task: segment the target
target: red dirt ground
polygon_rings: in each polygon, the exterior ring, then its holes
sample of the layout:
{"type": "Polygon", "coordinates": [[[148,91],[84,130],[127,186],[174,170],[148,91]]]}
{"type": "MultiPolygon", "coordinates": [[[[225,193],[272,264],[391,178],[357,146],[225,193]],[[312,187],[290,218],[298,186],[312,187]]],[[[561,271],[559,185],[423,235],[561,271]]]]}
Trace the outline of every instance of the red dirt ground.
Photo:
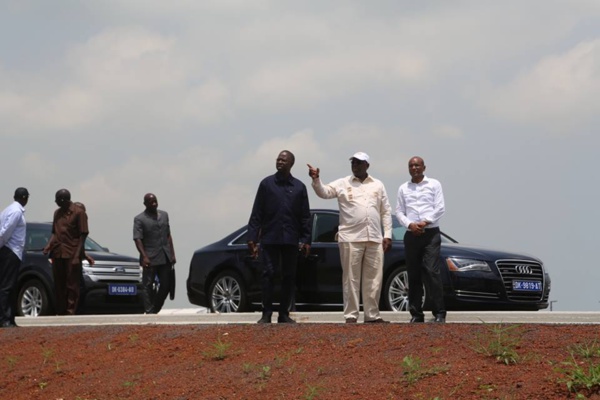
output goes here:
{"type": "MultiPolygon", "coordinates": [[[[577,393],[568,391],[567,382],[580,382],[569,376],[578,368],[587,373],[591,367],[600,373],[600,327],[592,325],[404,324],[373,325],[320,324],[270,325],[155,325],[133,326],[33,327],[0,330],[0,399],[7,399],[372,399],[554,399],[577,398],[577,393]],[[501,354],[500,358],[483,354],[484,350],[501,354]],[[514,338],[520,343],[509,343],[514,338]]],[[[579,395],[600,399],[600,389],[597,384],[588,389],[580,388],[579,395]]]]}

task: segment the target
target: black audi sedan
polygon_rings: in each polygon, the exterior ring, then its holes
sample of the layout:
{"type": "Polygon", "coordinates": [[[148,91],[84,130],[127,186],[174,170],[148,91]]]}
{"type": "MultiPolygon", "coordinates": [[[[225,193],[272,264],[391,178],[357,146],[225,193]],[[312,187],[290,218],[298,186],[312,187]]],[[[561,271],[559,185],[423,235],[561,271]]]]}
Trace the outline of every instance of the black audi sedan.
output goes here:
{"type": "MultiPolygon", "coordinates": [[[[447,310],[537,310],[547,308],[551,282],[542,262],[536,258],[526,255],[461,245],[442,232],[440,264],[447,310]]],[[[191,261],[187,283],[188,300],[193,304],[209,308],[213,312],[240,312],[260,309],[261,297],[260,291],[261,261],[250,258],[247,247],[247,227],[244,226],[222,239],[196,251],[191,261]]],[[[339,221],[338,210],[312,209],[312,241],[311,254],[306,258],[299,254],[297,273],[295,308],[309,310],[342,309],[342,271],[337,243],[335,239],[339,221]]],[[[393,247],[385,256],[382,292],[380,302],[381,309],[389,311],[408,311],[408,282],[403,238],[406,229],[393,217],[393,247]]],[[[425,289],[424,301],[425,309],[429,309],[429,300],[425,289]]]]}
{"type": "MultiPolygon", "coordinates": [[[[98,314],[115,313],[142,313],[144,310],[139,292],[141,288],[141,269],[138,259],[132,257],[111,253],[88,236],[85,243],[85,252],[95,260],[94,266],[84,260],[80,294],[80,303],[78,313],[94,313],[98,314]]],[[[26,229],[26,240],[23,258],[19,272],[16,305],[17,315],[34,317],[54,314],[54,306],[55,296],[51,261],[42,252],[51,235],[51,223],[28,223],[26,229]]]]}

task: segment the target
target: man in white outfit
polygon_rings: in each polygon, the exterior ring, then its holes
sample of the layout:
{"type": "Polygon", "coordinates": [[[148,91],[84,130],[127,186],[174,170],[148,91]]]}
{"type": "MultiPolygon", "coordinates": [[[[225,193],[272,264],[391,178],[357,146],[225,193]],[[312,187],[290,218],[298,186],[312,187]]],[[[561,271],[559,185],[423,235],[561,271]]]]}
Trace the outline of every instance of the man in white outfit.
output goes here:
{"type": "Polygon", "coordinates": [[[324,186],[319,178],[320,170],[309,165],[309,175],[312,179],[312,186],[317,196],[326,199],[337,198],[340,212],[339,228],[337,237],[343,271],[343,286],[344,316],[347,323],[356,323],[359,315],[361,285],[365,323],[386,323],[380,316],[379,305],[383,274],[384,253],[391,248],[392,222],[391,209],[385,188],[382,182],[367,174],[370,158],[365,152],[357,152],[350,158],[352,175],[334,181],[324,186]]]}

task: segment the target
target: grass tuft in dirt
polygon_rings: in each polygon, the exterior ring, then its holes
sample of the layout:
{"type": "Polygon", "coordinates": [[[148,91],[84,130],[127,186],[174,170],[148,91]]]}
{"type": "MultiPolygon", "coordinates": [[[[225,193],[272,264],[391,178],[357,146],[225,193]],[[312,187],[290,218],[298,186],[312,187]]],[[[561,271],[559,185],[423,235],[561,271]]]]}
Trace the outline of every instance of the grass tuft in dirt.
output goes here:
{"type": "Polygon", "coordinates": [[[516,350],[519,347],[524,329],[519,325],[492,324],[492,325],[484,323],[485,333],[477,333],[470,347],[476,352],[485,356],[495,358],[497,361],[506,365],[516,364],[521,361],[521,357],[516,350]]]}

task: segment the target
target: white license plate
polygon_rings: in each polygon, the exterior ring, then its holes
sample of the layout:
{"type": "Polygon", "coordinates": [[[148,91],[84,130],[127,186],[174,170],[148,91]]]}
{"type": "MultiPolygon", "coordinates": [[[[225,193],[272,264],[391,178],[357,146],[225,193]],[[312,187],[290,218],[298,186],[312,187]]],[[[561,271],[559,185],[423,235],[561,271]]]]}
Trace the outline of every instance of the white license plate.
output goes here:
{"type": "Polygon", "coordinates": [[[513,290],[518,291],[542,291],[542,282],[538,281],[529,281],[517,280],[513,280],[513,290]]]}
{"type": "Polygon", "coordinates": [[[117,295],[132,296],[137,295],[137,285],[133,284],[109,284],[108,289],[108,294],[111,295],[117,295]]]}

